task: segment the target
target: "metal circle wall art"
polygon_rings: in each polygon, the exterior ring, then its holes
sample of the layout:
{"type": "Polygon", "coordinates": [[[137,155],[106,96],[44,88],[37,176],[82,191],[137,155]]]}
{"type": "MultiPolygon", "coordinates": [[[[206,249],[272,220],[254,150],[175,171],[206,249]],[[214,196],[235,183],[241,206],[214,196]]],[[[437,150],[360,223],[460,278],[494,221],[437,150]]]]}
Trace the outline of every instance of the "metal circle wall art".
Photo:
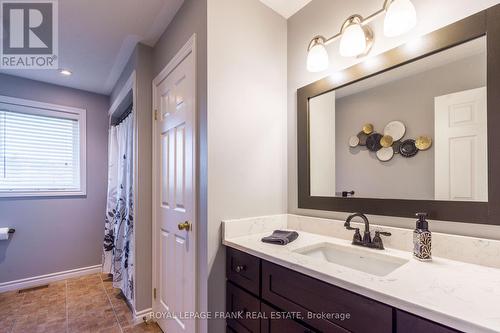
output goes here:
{"type": "Polygon", "coordinates": [[[384,135],[390,135],[393,139],[395,141],[401,140],[406,132],[406,128],[404,124],[400,121],[390,121],[384,128],[384,132],[383,130],[384,135]]]}
{"type": "Polygon", "coordinates": [[[381,134],[377,133],[373,133],[369,135],[366,142],[366,147],[371,151],[376,152],[382,148],[382,146],[380,143],[381,140],[383,136],[381,134]]]}
{"type": "Polygon", "coordinates": [[[430,137],[426,136],[419,136],[415,141],[415,146],[420,150],[426,150],[430,148],[432,144],[432,140],[430,137]]]}
{"type": "Polygon", "coordinates": [[[358,133],[357,136],[359,139],[359,143],[357,143],[361,146],[366,146],[366,141],[368,137],[368,135],[362,131],[358,133]]]}
{"type": "Polygon", "coordinates": [[[394,141],[391,135],[387,135],[387,134],[383,136],[380,141],[381,146],[385,148],[391,147],[394,141]]]}
{"type": "Polygon", "coordinates": [[[393,151],[392,147],[382,147],[376,154],[377,158],[381,161],[384,162],[388,161],[392,159],[394,155],[394,151],[393,151]]]}
{"type": "Polygon", "coordinates": [[[428,150],[432,145],[432,139],[428,136],[420,136],[415,139],[403,139],[406,132],[406,126],[400,121],[395,120],[388,123],[384,128],[383,134],[376,132],[374,127],[371,123],[367,123],[362,126],[362,130],[356,135],[349,137],[349,146],[353,148],[359,146],[366,146],[367,150],[376,153],[377,158],[381,161],[384,162],[391,160],[396,153],[406,158],[414,157],[418,152],[428,150]]]}
{"type": "Polygon", "coordinates": [[[399,141],[394,141],[392,145],[392,148],[394,152],[394,154],[399,154],[399,150],[401,143],[401,141],[397,140],[399,141]]]}
{"type": "Polygon", "coordinates": [[[360,141],[359,137],[357,136],[351,136],[349,139],[349,146],[352,148],[357,147],[359,145],[360,141]]]}
{"type": "Polygon", "coordinates": [[[368,123],[362,126],[364,127],[362,129],[365,134],[371,134],[373,132],[374,128],[372,124],[368,123]]]}
{"type": "Polygon", "coordinates": [[[415,156],[418,152],[419,151],[415,145],[415,140],[411,139],[407,139],[401,143],[401,145],[399,149],[400,153],[403,157],[411,157],[415,156]]]}

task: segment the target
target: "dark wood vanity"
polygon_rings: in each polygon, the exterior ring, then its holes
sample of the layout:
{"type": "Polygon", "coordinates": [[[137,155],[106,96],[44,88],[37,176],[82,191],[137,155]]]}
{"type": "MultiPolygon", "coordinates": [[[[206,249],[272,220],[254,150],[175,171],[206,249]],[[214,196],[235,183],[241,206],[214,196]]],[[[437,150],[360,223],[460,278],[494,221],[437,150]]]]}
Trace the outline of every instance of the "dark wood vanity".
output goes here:
{"type": "MultiPolygon", "coordinates": [[[[428,212],[432,220],[498,225],[500,220],[500,152],[493,143],[500,139],[497,125],[500,121],[500,42],[500,4],[418,38],[419,47],[412,50],[405,44],[373,57],[368,62],[360,63],[305,86],[297,90],[297,116],[298,208],[339,212],[361,212],[374,215],[402,217],[411,217],[418,211],[428,212]],[[459,173],[437,162],[449,157],[450,138],[434,137],[435,150],[421,153],[426,159],[403,160],[411,156],[399,150],[399,159],[384,165],[388,160],[372,154],[383,146],[380,133],[373,133],[374,124],[383,130],[383,134],[393,139],[386,127],[395,120],[403,121],[423,131],[443,132],[445,128],[456,125],[449,115],[458,115],[465,104],[472,105],[461,119],[472,124],[487,118],[487,123],[481,122],[481,143],[474,141],[473,150],[483,152],[482,167],[469,169],[482,170],[479,177],[469,171],[459,174],[471,177],[455,177],[455,185],[442,186],[441,181],[459,173]],[[441,72],[432,77],[422,76],[409,82],[409,77],[416,73],[429,75],[429,64],[434,63],[436,68],[445,64],[438,59],[446,59],[448,65],[472,54],[481,55],[478,70],[471,71],[482,75],[477,82],[472,82],[470,72],[463,76],[464,86],[447,85],[441,82],[416,100],[417,92],[425,93],[422,87],[434,83],[436,77],[444,77],[441,72]],[[459,103],[456,110],[438,103],[443,97],[462,96],[473,91],[487,92],[475,100],[459,103]],[[479,184],[465,179],[480,179],[482,186],[465,186],[473,195],[442,194],[441,188],[462,188],[460,184],[479,184]],[[420,196],[409,196],[425,179],[427,186],[420,196]],[[361,142],[364,135],[375,135],[376,149],[371,149],[367,143],[369,136],[361,142]],[[398,98],[406,102],[391,113],[385,113],[398,98]],[[444,122],[448,127],[436,127],[443,114],[448,115],[444,122]],[[398,183],[404,190],[398,194],[391,192],[398,183]],[[418,123],[427,115],[428,124],[418,123]],[[408,84],[409,90],[402,90],[403,83],[408,84]],[[353,144],[349,143],[352,135],[356,136],[353,144]],[[417,181],[404,184],[408,178],[417,181]],[[372,90],[383,85],[383,90],[372,90]],[[415,165],[411,170],[406,168],[415,165]]],[[[227,312],[239,313],[243,316],[227,319],[227,332],[254,332],[413,333],[450,333],[458,331],[416,315],[234,249],[227,248],[227,312]]],[[[457,167],[470,165],[459,159],[447,159],[457,167]]],[[[404,139],[405,130],[395,140],[404,139]]],[[[456,152],[461,152],[464,146],[458,145],[456,152]]],[[[471,152],[471,161],[479,161],[471,152]]]]}
{"type": "Polygon", "coordinates": [[[358,333],[372,332],[377,333],[457,333],[457,331],[374,300],[324,282],[237,250],[227,247],[226,284],[226,312],[235,314],[239,313],[241,317],[236,316],[227,319],[227,331],[241,333],[245,332],[280,333],[310,333],[314,332],[343,333],[351,332],[358,333]]]}

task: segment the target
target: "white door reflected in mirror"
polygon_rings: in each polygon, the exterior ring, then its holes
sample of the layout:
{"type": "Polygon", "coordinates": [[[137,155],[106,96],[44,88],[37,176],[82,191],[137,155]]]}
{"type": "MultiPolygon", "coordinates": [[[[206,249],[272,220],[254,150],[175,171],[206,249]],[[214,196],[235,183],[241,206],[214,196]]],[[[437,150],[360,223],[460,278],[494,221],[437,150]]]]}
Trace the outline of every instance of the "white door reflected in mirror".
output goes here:
{"type": "Polygon", "coordinates": [[[335,92],[333,92],[316,97],[310,101],[310,112],[309,117],[310,125],[312,129],[310,137],[310,147],[311,191],[312,196],[335,196],[335,92]]]}
{"type": "Polygon", "coordinates": [[[488,196],[487,135],[486,87],[474,89],[441,96],[435,98],[435,200],[482,201],[487,201],[488,196]]]}

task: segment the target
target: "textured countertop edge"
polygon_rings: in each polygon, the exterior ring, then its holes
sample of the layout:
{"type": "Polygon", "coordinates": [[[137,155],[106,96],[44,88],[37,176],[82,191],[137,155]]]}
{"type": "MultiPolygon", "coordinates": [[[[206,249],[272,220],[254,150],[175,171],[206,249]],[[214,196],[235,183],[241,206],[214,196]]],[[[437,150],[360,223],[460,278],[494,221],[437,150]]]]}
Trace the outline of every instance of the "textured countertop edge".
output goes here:
{"type": "Polygon", "coordinates": [[[223,245],[233,248],[257,257],[308,276],[336,286],[399,309],[448,327],[468,333],[498,333],[500,331],[467,321],[461,317],[454,317],[442,312],[438,312],[423,306],[369,288],[337,278],[335,276],[327,274],[281,259],[239,244],[228,239],[223,239],[223,245]]]}

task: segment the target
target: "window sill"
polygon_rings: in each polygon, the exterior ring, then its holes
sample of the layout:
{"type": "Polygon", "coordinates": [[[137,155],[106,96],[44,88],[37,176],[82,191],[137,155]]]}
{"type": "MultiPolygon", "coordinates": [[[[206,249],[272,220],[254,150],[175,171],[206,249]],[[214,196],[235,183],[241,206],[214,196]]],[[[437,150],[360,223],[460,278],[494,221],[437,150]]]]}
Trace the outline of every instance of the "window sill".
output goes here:
{"type": "Polygon", "coordinates": [[[86,191],[43,191],[37,192],[31,191],[27,192],[15,191],[8,192],[0,192],[0,198],[27,198],[46,197],[50,197],[54,198],[61,197],[79,197],[86,196],[86,191]]]}

